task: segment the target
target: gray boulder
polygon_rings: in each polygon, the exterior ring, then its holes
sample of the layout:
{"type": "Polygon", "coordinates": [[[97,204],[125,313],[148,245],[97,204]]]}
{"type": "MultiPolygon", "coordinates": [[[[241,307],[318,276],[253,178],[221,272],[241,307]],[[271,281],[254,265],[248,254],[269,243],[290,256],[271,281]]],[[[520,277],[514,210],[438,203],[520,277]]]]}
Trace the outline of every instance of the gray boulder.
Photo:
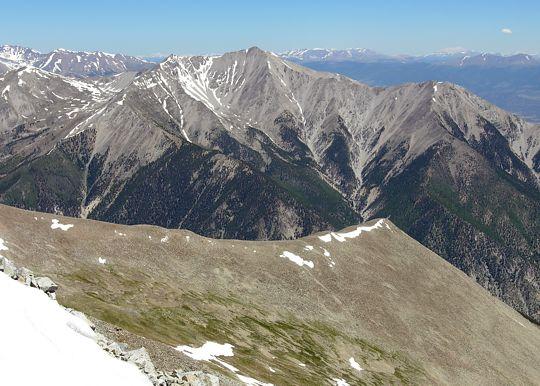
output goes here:
{"type": "Polygon", "coordinates": [[[111,353],[116,357],[120,357],[125,355],[126,350],[126,346],[118,343],[116,342],[112,342],[106,346],[105,345],[104,350],[111,353]]]}
{"type": "Polygon", "coordinates": [[[1,270],[7,275],[13,279],[17,279],[18,277],[18,271],[15,265],[8,259],[4,257],[0,257],[1,263],[1,270]]]}
{"type": "Polygon", "coordinates": [[[146,374],[151,379],[153,383],[156,383],[158,374],[157,376],[156,370],[154,366],[148,353],[144,347],[134,350],[126,352],[125,356],[128,361],[133,363],[146,374]]]}
{"type": "Polygon", "coordinates": [[[34,273],[30,270],[26,268],[23,267],[18,269],[18,279],[22,281],[28,286],[36,286],[35,278],[34,273]]]}
{"type": "Polygon", "coordinates": [[[54,283],[50,278],[46,277],[36,277],[35,280],[37,287],[47,294],[50,294],[55,293],[58,288],[57,284],[54,283]]]}
{"type": "Polygon", "coordinates": [[[177,374],[182,382],[181,383],[182,385],[191,386],[219,386],[219,379],[217,376],[199,371],[184,372],[186,373],[177,374]]]}

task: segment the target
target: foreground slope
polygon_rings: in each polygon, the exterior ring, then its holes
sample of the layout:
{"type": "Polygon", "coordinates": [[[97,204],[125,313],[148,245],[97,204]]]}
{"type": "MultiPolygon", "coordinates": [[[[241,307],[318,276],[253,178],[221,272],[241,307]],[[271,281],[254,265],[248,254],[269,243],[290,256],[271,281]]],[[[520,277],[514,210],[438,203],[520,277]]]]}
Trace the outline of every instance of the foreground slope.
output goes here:
{"type": "Polygon", "coordinates": [[[60,284],[59,302],[152,339],[176,346],[222,371],[229,372],[232,365],[238,372],[263,382],[278,384],[321,384],[343,380],[351,384],[388,382],[455,384],[533,384],[539,380],[540,338],[538,328],[476,284],[464,274],[409,237],[387,220],[379,220],[341,232],[320,234],[293,241],[264,242],[208,239],[186,231],[144,226],[125,226],[31,212],[0,205],[0,236],[3,240],[3,255],[41,274],[47,274],[60,284]],[[225,356],[205,356],[194,350],[209,341],[215,342],[225,356]]]}

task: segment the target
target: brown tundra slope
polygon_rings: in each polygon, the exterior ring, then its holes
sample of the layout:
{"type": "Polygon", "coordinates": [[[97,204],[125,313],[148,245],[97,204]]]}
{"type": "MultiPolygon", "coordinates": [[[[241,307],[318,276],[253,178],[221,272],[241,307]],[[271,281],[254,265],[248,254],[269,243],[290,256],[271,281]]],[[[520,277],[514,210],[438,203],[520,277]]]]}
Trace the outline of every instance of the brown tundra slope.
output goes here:
{"type": "Polygon", "coordinates": [[[1,253],[16,263],[53,278],[61,286],[57,297],[61,303],[149,339],[174,347],[181,345],[198,347],[209,341],[233,345],[234,356],[219,357],[204,364],[233,378],[239,374],[277,385],[320,384],[389,384],[537,384],[540,379],[540,336],[538,327],[492,295],[459,270],[408,236],[387,219],[375,220],[337,232],[325,232],[292,241],[213,240],[184,230],[172,230],[151,226],[126,226],[28,211],[0,205],[0,235],[3,247],[1,253]]]}

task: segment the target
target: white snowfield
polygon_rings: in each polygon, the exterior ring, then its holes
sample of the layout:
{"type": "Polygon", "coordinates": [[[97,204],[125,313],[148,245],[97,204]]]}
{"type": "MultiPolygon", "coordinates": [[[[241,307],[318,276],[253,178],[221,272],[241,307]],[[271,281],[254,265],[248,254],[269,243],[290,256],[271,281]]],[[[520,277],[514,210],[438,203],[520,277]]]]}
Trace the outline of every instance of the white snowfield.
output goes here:
{"type": "Polygon", "coordinates": [[[354,358],[355,357],[350,357],[349,362],[350,366],[354,369],[359,371],[363,371],[363,368],[358,364],[354,358]]]}
{"type": "Polygon", "coordinates": [[[115,358],[106,353],[95,341],[95,333],[86,322],[62,308],[59,304],[37,289],[26,286],[0,273],[0,287],[2,314],[0,318],[0,330],[2,334],[0,345],[0,385],[38,384],[42,386],[116,386],[120,385],[141,386],[151,386],[149,379],[134,365],[115,358]]]}
{"type": "Polygon", "coordinates": [[[206,361],[215,360],[220,356],[224,356],[231,357],[234,355],[233,350],[233,346],[227,343],[223,344],[215,343],[217,342],[208,341],[198,348],[187,346],[177,346],[177,350],[192,358],[196,360],[202,360],[206,361]]]}
{"type": "Polygon", "coordinates": [[[336,241],[343,242],[347,240],[345,239],[350,239],[358,237],[363,232],[369,232],[375,229],[382,228],[384,224],[388,229],[390,229],[389,225],[385,223],[384,219],[379,219],[374,225],[368,226],[360,226],[353,230],[349,232],[338,233],[336,232],[332,232],[324,235],[318,236],[320,240],[326,243],[331,242],[333,237],[336,241]]]}
{"type": "Polygon", "coordinates": [[[73,224],[62,224],[56,219],[52,219],[51,229],[60,229],[64,231],[66,231],[74,226],[73,224]]]}
{"type": "Polygon", "coordinates": [[[292,262],[300,266],[304,265],[310,268],[314,268],[314,263],[311,261],[305,260],[301,257],[295,254],[288,251],[284,251],[280,256],[281,257],[289,259],[292,262]]]}
{"type": "Polygon", "coordinates": [[[177,350],[195,360],[212,361],[229,370],[235,374],[240,381],[249,386],[274,386],[271,384],[262,382],[258,380],[241,374],[239,374],[239,369],[232,365],[218,358],[219,356],[231,357],[235,356],[233,350],[234,346],[228,343],[222,344],[210,341],[208,341],[198,348],[184,345],[175,347],[177,350]]]}
{"type": "Polygon", "coordinates": [[[0,239],[0,251],[6,250],[10,250],[9,249],[5,244],[5,242],[1,237],[0,239]]]}

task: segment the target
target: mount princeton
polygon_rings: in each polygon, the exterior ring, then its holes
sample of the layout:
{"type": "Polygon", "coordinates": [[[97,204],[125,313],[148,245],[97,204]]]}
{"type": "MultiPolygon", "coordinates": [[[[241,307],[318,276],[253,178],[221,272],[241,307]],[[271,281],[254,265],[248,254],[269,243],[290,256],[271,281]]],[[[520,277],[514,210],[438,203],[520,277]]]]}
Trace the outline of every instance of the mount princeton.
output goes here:
{"type": "Polygon", "coordinates": [[[206,236],[245,239],[292,239],[325,229],[335,229],[377,217],[388,217],[401,229],[475,279],[488,290],[531,319],[540,322],[540,128],[500,109],[452,83],[428,82],[383,88],[371,87],[345,77],[311,70],[254,47],[216,57],[171,57],[144,72],[126,71],[110,77],[74,78],[30,66],[15,67],[0,76],[0,202],[16,207],[127,224],[150,224],[173,228],[185,228],[206,236]]]}

